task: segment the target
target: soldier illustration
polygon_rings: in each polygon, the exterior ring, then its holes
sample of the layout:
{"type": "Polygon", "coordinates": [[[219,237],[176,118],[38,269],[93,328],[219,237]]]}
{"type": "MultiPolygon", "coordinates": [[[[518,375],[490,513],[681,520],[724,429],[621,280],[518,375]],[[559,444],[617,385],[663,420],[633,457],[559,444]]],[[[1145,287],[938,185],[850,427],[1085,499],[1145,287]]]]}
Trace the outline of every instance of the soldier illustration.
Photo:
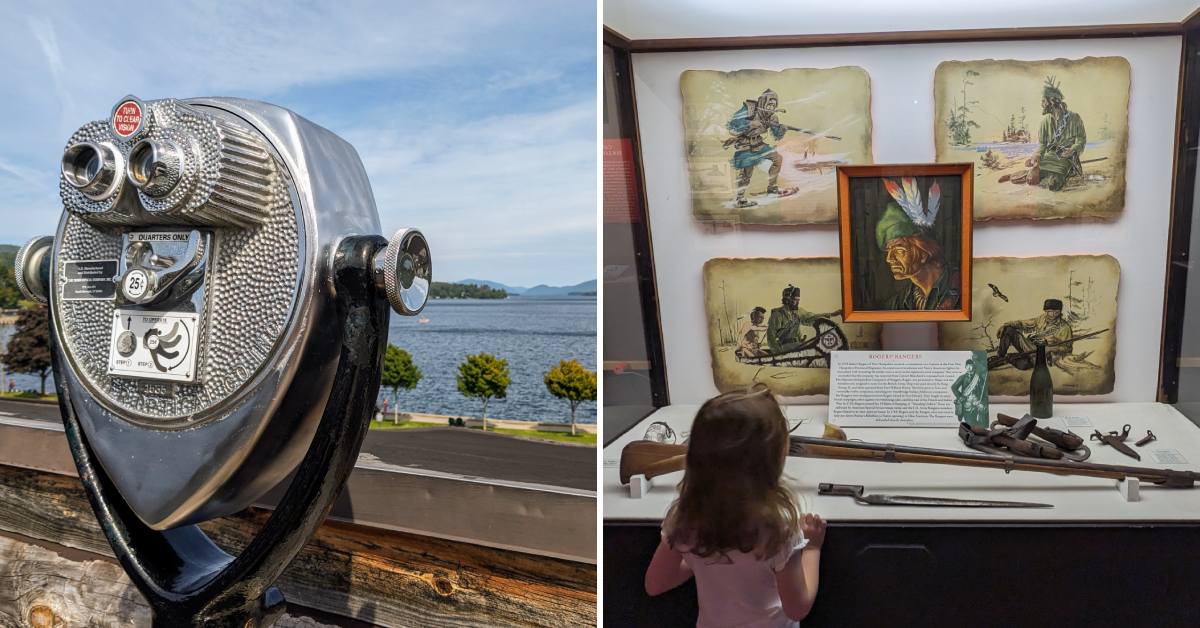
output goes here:
{"type": "Polygon", "coordinates": [[[1043,313],[1035,318],[1010,321],[1003,324],[997,334],[999,341],[997,349],[997,358],[1004,359],[1012,347],[1018,354],[1004,361],[1021,370],[1029,370],[1034,366],[1036,343],[1045,343],[1048,364],[1053,365],[1072,353],[1073,343],[1073,328],[1062,316],[1062,300],[1052,298],[1044,300],[1043,313]]]}
{"type": "Polygon", "coordinates": [[[766,342],[767,327],[764,325],[766,312],[765,308],[757,306],[749,313],[750,320],[742,325],[738,332],[738,347],[735,352],[739,357],[760,357],[768,353],[764,346],[766,342]]]}
{"type": "Polygon", "coordinates": [[[801,326],[812,326],[817,318],[830,318],[841,314],[841,310],[825,313],[812,313],[799,307],[800,297],[800,289],[790,284],[782,291],[781,306],[771,310],[767,328],[767,341],[771,354],[786,353],[800,349],[806,339],[801,326]]]}
{"type": "Polygon", "coordinates": [[[1043,116],[1039,133],[1039,147],[1035,154],[1026,161],[1029,171],[1011,177],[1012,182],[1039,186],[1054,191],[1061,190],[1071,178],[1083,175],[1080,157],[1086,143],[1086,133],[1082,119],[1078,114],[1069,110],[1059,87],[1052,76],[1047,78],[1043,89],[1042,106],[1043,116]]]}
{"type": "Polygon", "coordinates": [[[941,245],[928,234],[940,207],[940,186],[935,182],[929,189],[927,202],[922,200],[916,181],[910,177],[904,177],[900,185],[885,178],[885,187],[896,202],[888,204],[876,226],[876,242],[879,249],[885,253],[885,260],[895,280],[905,282],[898,292],[885,302],[884,310],[955,310],[961,307],[960,271],[946,261],[941,245]]]}
{"type": "Polygon", "coordinates": [[[951,386],[951,391],[954,396],[955,414],[960,420],[976,426],[985,427],[989,426],[989,419],[987,397],[987,369],[986,360],[976,355],[965,361],[965,371],[955,381],[951,386]]]}
{"type": "Polygon", "coordinates": [[[771,163],[766,194],[788,195],[796,192],[795,188],[780,190],[777,184],[778,176],[782,166],[782,157],[775,148],[764,140],[764,135],[769,132],[776,142],[783,138],[789,127],[779,122],[778,113],[786,112],[778,107],[778,95],[768,88],[755,100],[746,100],[741,108],[735,112],[727,124],[727,129],[733,136],[724,142],[726,149],[731,145],[736,149],[731,163],[738,172],[736,183],[736,208],[752,207],[758,204],[745,198],[746,190],[750,184],[754,168],[764,161],[771,163]]]}

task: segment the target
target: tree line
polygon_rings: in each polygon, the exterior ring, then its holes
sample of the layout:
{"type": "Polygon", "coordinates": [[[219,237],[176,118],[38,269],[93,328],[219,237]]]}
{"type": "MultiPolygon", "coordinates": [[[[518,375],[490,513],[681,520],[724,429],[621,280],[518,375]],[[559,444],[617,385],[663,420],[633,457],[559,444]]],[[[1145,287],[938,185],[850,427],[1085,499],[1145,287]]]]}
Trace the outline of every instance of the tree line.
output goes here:
{"type": "Polygon", "coordinates": [[[434,281],[431,285],[429,297],[436,299],[463,299],[467,298],[484,299],[503,299],[509,296],[505,290],[493,288],[483,285],[463,284],[434,281]]]}
{"type": "MultiPolygon", "coordinates": [[[[45,384],[51,368],[48,309],[43,305],[30,304],[19,313],[13,332],[0,358],[11,372],[38,375],[41,380],[41,394],[45,395],[45,384]]],[[[510,378],[507,360],[484,352],[467,356],[459,365],[456,380],[458,391],[468,398],[477,398],[482,402],[481,415],[485,432],[487,428],[487,408],[491,399],[506,399],[510,378]]],[[[576,435],[576,410],[583,401],[595,401],[597,397],[597,374],[583,367],[577,360],[562,360],[544,375],[543,381],[551,395],[569,402],[572,435],[576,435]]],[[[413,360],[411,354],[392,343],[386,348],[381,375],[381,386],[391,390],[394,404],[401,389],[412,390],[424,376],[413,360]]]]}
{"type": "MultiPolygon", "coordinates": [[[[458,391],[466,397],[477,398],[482,402],[481,417],[485,432],[487,428],[487,408],[490,400],[506,398],[510,377],[507,360],[484,352],[467,356],[459,365],[456,380],[458,391]]],[[[595,401],[597,397],[597,376],[595,372],[588,370],[575,360],[562,360],[544,375],[543,382],[552,395],[568,402],[570,410],[571,434],[576,435],[576,410],[583,401],[595,401]]],[[[391,390],[394,404],[401,389],[412,390],[424,376],[412,360],[411,354],[395,345],[389,344],[385,353],[381,381],[383,387],[391,390]]]]}

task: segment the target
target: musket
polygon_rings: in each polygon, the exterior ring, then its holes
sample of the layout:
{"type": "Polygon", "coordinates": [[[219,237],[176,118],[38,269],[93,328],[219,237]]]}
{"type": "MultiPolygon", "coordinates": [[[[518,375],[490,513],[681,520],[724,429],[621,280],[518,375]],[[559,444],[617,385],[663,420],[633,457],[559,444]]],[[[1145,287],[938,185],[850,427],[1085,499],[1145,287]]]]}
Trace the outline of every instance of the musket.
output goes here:
{"type": "Polygon", "coordinates": [[[829,135],[809,130],[788,125],[781,124],[781,126],[789,130],[798,132],[810,135],[823,137],[839,141],[843,140],[840,136],[829,135]]]}
{"type": "MultiPolygon", "coordinates": [[[[847,441],[845,434],[840,428],[826,424],[824,437],[791,436],[788,456],[823,459],[871,461],[875,462],[935,464],[1003,469],[1007,472],[1014,470],[1039,472],[1067,476],[1084,476],[1120,480],[1133,476],[1142,481],[1174,488],[1192,488],[1200,478],[1200,473],[1168,469],[1158,469],[1121,465],[1111,465],[996,454],[852,441],[847,441]]],[[[622,449],[619,470],[621,484],[627,484],[633,475],[642,475],[650,478],[686,468],[687,445],[671,445],[648,441],[633,441],[622,449]]]]}
{"type": "MultiPolygon", "coordinates": [[[[783,128],[817,137],[822,137],[834,140],[841,141],[841,137],[832,135],[828,135],[805,129],[784,124],[780,124],[783,128]]],[[[743,132],[727,139],[722,142],[722,147],[727,148],[732,145],[738,140],[744,137],[751,135],[749,132],[743,132]]]]}

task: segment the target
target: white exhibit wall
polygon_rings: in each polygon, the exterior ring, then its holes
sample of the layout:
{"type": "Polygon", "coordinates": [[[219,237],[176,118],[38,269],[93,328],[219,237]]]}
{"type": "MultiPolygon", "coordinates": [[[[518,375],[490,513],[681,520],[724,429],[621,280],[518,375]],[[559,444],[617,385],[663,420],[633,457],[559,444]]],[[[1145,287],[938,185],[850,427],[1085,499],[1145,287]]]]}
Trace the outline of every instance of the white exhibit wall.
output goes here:
{"type": "MultiPolygon", "coordinates": [[[[871,77],[874,163],[933,163],[935,156],[933,129],[933,79],[936,66],[945,60],[1081,58],[1087,56],[1122,56],[1130,62],[1131,76],[1125,208],[1119,219],[1107,223],[1072,221],[1034,221],[975,223],[974,257],[1108,253],[1120,262],[1115,391],[1103,396],[1059,397],[1059,401],[1154,401],[1156,394],[1162,326],[1181,39],[1172,37],[861,46],[633,54],[633,76],[670,398],[673,404],[697,404],[718,393],[713,382],[703,299],[702,266],[713,257],[782,257],[839,256],[837,225],[786,228],[720,227],[698,223],[692,217],[681,113],[680,74],[689,69],[735,70],[746,69],[826,68],[847,65],[863,66],[871,77]]],[[[893,346],[905,345],[903,337],[911,332],[928,338],[930,325],[889,325],[884,341],[893,346]]],[[[825,396],[796,399],[800,402],[825,403],[825,396]]]]}

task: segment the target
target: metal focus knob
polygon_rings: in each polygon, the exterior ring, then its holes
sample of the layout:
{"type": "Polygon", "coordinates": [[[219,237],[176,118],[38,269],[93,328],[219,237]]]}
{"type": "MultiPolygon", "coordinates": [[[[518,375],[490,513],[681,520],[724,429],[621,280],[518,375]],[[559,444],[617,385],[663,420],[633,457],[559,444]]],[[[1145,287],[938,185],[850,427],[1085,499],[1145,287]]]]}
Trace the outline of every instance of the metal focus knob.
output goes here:
{"type": "Polygon", "coordinates": [[[417,228],[403,228],[395,232],[385,248],[376,253],[374,262],[376,285],[383,289],[393,309],[400,314],[410,316],[418,314],[426,304],[432,280],[431,257],[426,239],[417,228]]]}
{"type": "Polygon", "coordinates": [[[39,236],[28,241],[19,249],[14,262],[14,272],[17,285],[24,298],[43,304],[47,304],[50,284],[50,266],[52,249],[54,240],[52,236],[39,236]]]}

